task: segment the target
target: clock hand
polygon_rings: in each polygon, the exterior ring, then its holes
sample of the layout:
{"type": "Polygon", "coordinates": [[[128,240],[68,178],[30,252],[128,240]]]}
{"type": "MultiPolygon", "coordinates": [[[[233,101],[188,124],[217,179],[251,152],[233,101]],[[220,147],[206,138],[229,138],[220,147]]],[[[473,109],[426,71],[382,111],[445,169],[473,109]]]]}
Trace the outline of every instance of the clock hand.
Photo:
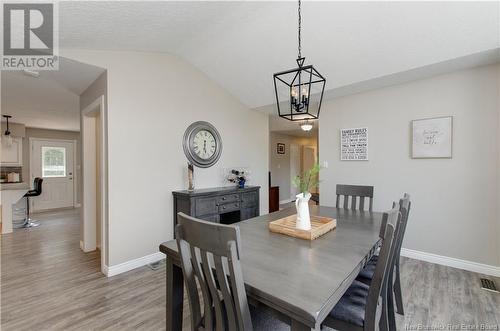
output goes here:
{"type": "Polygon", "coordinates": [[[204,140],[204,151],[206,154],[206,140],[204,140]]]}

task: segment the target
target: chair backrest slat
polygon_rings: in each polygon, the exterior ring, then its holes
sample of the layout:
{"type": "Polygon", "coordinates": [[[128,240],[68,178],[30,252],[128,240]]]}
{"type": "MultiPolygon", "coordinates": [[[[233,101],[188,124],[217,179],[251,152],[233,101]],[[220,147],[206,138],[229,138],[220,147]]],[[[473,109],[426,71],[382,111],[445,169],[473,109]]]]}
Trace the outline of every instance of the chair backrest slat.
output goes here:
{"type": "MultiPolygon", "coordinates": [[[[187,265],[190,261],[194,268],[195,274],[199,281],[200,286],[202,293],[203,301],[209,303],[213,302],[210,294],[204,274],[202,270],[201,262],[199,257],[194,246],[190,246],[190,253],[188,257],[186,257],[192,261],[187,260],[186,263],[187,265]]],[[[206,304],[204,307],[204,312],[205,322],[206,326],[205,329],[212,330],[213,324],[213,320],[214,316],[212,314],[211,304],[206,304]]],[[[196,289],[196,295],[197,301],[199,304],[199,296],[197,291],[196,282],[192,284],[196,289]]],[[[198,304],[196,309],[200,310],[200,305],[198,304]]],[[[195,278],[189,277],[190,282],[195,278]]],[[[201,317],[199,322],[201,324],[201,317]]],[[[189,306],[194,306],[193,304],[189,306]]],[[[184,262],[184,259],[181,260],[184,262]]]]}
{"type": "Polygon", "coordinates": [[[383,219],[382,226],[384,229],[382,236],[382,240],[383,240],[374,274],[371,282],[368,294],[367,305],[365,309],[365,330],[375,330],[378,324],[381,311],[381,303],[380,298],[384,290],[386,290],[389,277],[392,259],[394,255],[395,239],[400,227],[401,215],[398,208],[393,208],[393,209],[383,214],[383,219]]]}
{"type": "Polygon", "coordinates": [[[221,256],[214,256],[215,269],[217,274],[217,278],[219,282],[219,286],[221,289],[223,295],[224,303],[226,309],[228,321],[228,326],[229,330],[234,330],[238,329],[235,318],[236,317],[236,313],[233,299],[231,295],[230,285],[229,285],[227,277],[228,271],[224,268],[224,264],[221,256]]]}
{"type": "Polygon", "coordinates": [[[240,262],[240,235],[238,226],[216,224],[196,219],[179,212],[176,230],[176,238],[179,249],[183,271],[188,292],[188,298],[191,309],[192,330],[213,330],[214,326],[216,330],[237,330],[241,331],[252,330],[252,323],[246,295],[240,262]],[[196,278],[200,286],[203,298],[204,310],[204,317],[200,316],[201,304],[196,285],[196,278]]]}
{"type": "Polygon", "coordinates": [[[365,197],[360,197],[359,210],[364,210],[364,207],[365,197]]]}
{"type": "Polygon", "coordinates": [[[400,199],[399,203],[400,211],[402,215],[402,217],[401,228],[398,234],[396,252],[395,263],[400,261],[399,260],[402,246],[402,244],[404,237],[411,207],[410,195],[406,193],[405,192],[403,199],[400,199]]]}
{"type": "Polygon", "coordinates": [[[213,305],[215,311],[215,315],[216,329],[217,331],[225,329],[223,312],[219,295],[216,282],[212,270],[212,266],[209,260],[208,252],[204,250],[200,250],[202,261],[202,268],[204,273],[206,284],[207,282],[209,288],[212,300],[211,305],[213,305]]]}
{"type": "MultiPolygon", "coordinates": [[[[352,196],[351,199],[351,208],[352,210],[356,210],[357,208],[356,209],[357,205],[357,196],[352,196]]],[[[364,199],[362,196],[361,199],[364,199]]]]}
{"type": "Polygon", "coordinates": [[[373,186],[344,185],[336,185],[336,196],[337,194],[336,203],[336,207],[340,209],[340,197],[343,196],[343,209],[349,209],[349,197],[351,197],[351,210],[364,210],[365,202],[365,198],[369,198],[369,211],[372,211],[373,205],[373,193],[374,189],[373,186]],[[356,207],[357,203],[359,197],[359,208],[356,207]]]}

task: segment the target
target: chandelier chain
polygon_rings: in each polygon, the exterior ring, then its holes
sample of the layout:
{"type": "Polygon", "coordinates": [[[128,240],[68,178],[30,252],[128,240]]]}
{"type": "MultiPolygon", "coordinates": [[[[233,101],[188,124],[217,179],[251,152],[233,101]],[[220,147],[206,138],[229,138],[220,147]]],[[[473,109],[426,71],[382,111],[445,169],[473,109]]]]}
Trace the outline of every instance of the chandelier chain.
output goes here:
{"type": "Polygon", "coordinates": [[[298,0],[298,58],[301,58],[301,0],[298,0]]]}

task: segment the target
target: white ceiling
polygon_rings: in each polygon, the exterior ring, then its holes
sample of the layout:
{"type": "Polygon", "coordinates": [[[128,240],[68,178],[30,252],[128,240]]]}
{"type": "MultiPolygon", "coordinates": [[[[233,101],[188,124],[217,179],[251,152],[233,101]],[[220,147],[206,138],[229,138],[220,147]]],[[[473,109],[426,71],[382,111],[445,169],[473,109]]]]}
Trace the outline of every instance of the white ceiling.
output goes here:
{"type": "Polygon", "coordinates": [[[105,70],[103,69],[63,58],[59,58],[59,71],[39,71],[40,76],[37,78],[25,75],[22,71],[1,71],[1,91],[2,95],[1,104],[2,114],[13,115],[12,122],[24,124],[29,127],[76,131],[80,131],[80,118],[79,95],[105,70]]]}
{"type": "MultiPolygon", "coordinates": [[[[197,67],[252,109],[274,103],[272,73],[295,67],[297,40],[297,13],[296,2],[73,2],[60,2],[60,46],[70,48],[154,51],[178,54],[197,67]]],[[[303,54],[327,79],[327,90],[333,90],[393,74],[494,49],[500,46],[499,2],[320,2],[304,1],[303,6],[303,54]]]]}

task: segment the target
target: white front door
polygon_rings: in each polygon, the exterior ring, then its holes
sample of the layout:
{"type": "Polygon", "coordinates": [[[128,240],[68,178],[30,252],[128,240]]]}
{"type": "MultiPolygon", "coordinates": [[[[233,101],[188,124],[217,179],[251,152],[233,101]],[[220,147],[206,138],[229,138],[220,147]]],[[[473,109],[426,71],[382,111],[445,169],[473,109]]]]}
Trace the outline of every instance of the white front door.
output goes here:
{"type": "Polygon", "coordinates": [[[63,141],[51,140],[33,139],[31,142],[31,182],[36,177],[43,177],[42,190],[42,195],[31,199],[33,210],[37,211],[49,209],[74,207],[74,155],[75,143],[71,141],[63,141]]]}

